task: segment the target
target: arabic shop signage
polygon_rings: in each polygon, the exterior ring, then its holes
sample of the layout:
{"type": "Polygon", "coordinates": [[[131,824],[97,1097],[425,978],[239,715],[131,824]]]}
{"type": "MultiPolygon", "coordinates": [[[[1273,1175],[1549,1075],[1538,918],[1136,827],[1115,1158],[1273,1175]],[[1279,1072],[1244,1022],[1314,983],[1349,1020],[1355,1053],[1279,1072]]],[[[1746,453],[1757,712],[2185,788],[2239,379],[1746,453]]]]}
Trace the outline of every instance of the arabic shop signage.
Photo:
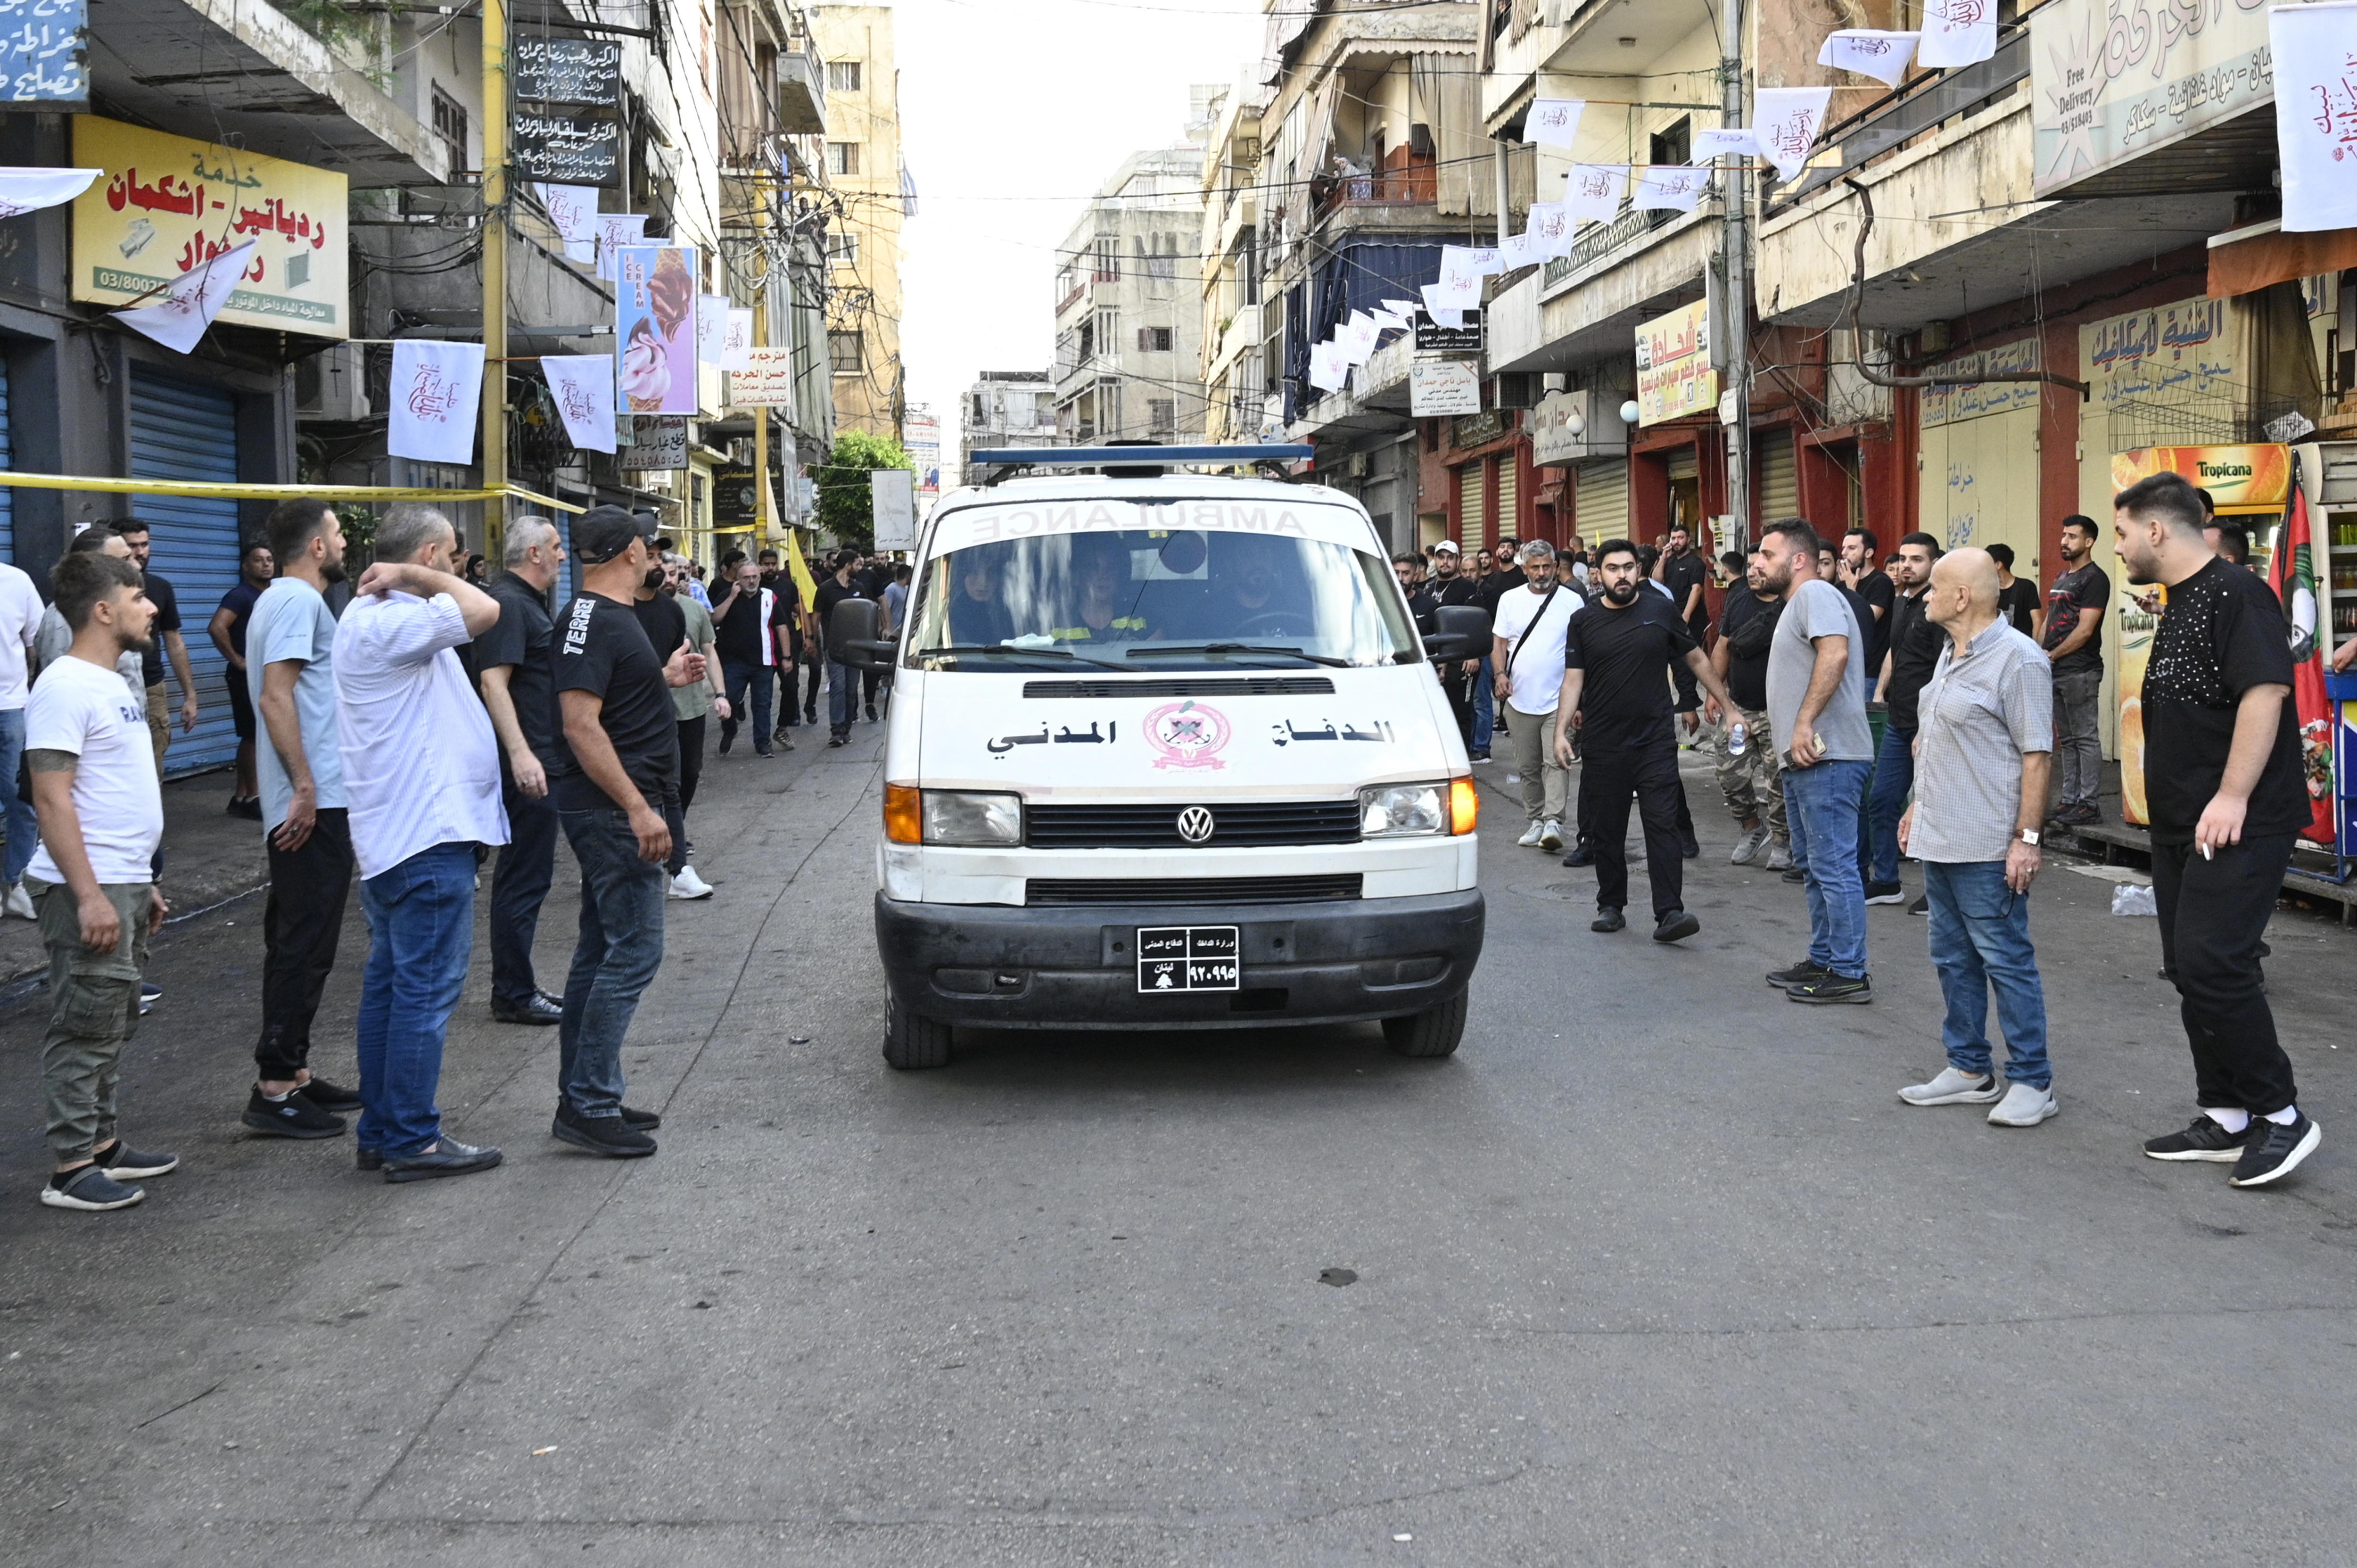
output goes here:
{"type": "Polygon", "coordinates": [[[72,205],[72,298],[118,306],[158,290],[177,276],[249,240],[258,242],[250,263],[218,318],[221,322],[337,338],[348,338],[348,178],[342,174],[86,115],[73,121],[73,158],[79,166],[104,171],[72,205]]]}
{"type": "Polygon", "coordinates": [[[2288,500],[2290,478],[2290,450],[2287,445],[2254,445],[2147,448],[2114,455],[2111,466],[2112,486],[2116,492],[2161,471],[2175,471],[2211,494],[2213,505],[2222,511],[2235,509],[2281,509],[2288,500]]]}
{"type": "Polygon", "coordinates": [[[2042,197],[2273,101],[2274,90],[2266,0],[2051,0],[2030,16],[2035,193],[2042,197]]]}
{"type": "Polygon", "coordinates": [[[0,0],[0,108],[62,112],[83,108],[89,96],[87,59],[87,0],[0,0]]]}
{"type": "Polygon", "coordinates": [[[2240,331],[2226,301],[2199,297],[2092,322],[2080,328],[2080,373],[2091,383],[2093,405],[2107,417],[2123,404],[2155,410],[2189,409],[2221,421],[2231,420],[2239,381],[2240,331]]]}
{"type": "Polygon", "coordinates": [[[1718,398],[1717,376],[1711,363],[1706,298],[1641,325],[1636,330],[1635,352],[1640,426],[1648,426],[1681,417],[1715,412],[1718,398]]]}
{"type": "MultiPolygon", "coordinates": [[[[1922,388],[1919,395],[1921,424],[1928,429],[1983,417],[2040,407],[2044,386],[2037,381],[1972,381],[1922,388]]],[[[2040,371],[2039,342],[2035,338],[1957,357],[1928,367],[1923,373],[1942,377],[1964,377],[2040,371]]]]}
{"type": "Polygon", "coordinates": [[[519,113],[513,118],[510,157],[515,172],[524,179],[565,185],[612,188],[619,186],[619,122],[611,119],[519,113]]]}
{"type": "Polygon", "coordinates": [[[511,53],[511,81],[513,97],[526,101],[609,107],[619,104],[620,52],[619,43],[524,35],[514,39],[511,53]]]}
{"type": "Polygon", "coordinates": [[[620,468],[630,472],[672,470],[688,467],[689,420],[685,415],[625,414],[631,427],[630,443],[620,451],[620,468]]]}

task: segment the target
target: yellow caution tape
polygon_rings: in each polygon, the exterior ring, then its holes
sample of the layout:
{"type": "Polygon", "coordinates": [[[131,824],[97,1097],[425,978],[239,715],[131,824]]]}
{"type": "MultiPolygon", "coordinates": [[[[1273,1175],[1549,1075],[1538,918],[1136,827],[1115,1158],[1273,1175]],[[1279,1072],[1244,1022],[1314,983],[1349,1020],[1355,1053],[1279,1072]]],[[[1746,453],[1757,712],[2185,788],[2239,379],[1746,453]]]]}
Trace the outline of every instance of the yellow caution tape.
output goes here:
{"type": "Polygon", "coordinates": [[[228,499],[285,499],[309,498],[333,501],[407,501],[432,502],[492,499],[503,496],[569,513],[580,514],[588,509],[511,485],[504,489],[450,489],[392,487],[213,482],[55,475],[0,470],[0,486],[65,490],[228,499]]]}

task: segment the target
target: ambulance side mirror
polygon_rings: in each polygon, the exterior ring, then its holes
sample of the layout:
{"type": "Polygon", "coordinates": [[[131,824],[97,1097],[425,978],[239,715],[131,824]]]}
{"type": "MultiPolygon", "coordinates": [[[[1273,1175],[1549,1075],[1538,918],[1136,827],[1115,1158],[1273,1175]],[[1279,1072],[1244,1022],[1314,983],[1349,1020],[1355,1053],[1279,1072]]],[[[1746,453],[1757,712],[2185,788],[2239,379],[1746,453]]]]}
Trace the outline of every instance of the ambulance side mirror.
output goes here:
{"type": "Polygon", "coordinates": [[[834,607],[825,628],[828,655],[834,661],[865,671],[888,671],[892,667],[897,643],[877,638],[880,606],[871,600],[847,599],[834,607]]]}
{"type": "Polygon", "coordinates": [[[1440,607],[1435,613],[1435,633],[1424,639],[1428,658],[1448,660],[1478,659],[1490,652],[1491,621],[1489,614],[1479,607],[1456,605],[1440,607]]]}

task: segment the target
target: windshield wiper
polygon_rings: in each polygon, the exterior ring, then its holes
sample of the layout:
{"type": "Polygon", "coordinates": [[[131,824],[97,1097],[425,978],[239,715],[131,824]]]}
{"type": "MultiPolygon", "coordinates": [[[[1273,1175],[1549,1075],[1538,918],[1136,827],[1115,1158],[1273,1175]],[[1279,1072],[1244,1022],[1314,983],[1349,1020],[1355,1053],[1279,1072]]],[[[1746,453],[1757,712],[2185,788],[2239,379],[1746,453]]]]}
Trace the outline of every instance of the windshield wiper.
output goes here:
{"type": "Polygon", "coordinates": [[[1122,666],[1085,656],[1068,650],[1050,648],[1026,648],[1005,643],[983,645],[949,645],[929,648],[917,654],[919,658],[948,657],[985,654],[1019,658],[1036,658],[1084,662],[1101,668],[1118,671],[1122,666]]]}
{"type": "Polygon", "coordinates": [[[1198,644],[1156,644],[1134,647],[1125,651],[1126,657],[1176,653],[1220,654],[1239,653],[1292,657],[1320,665],[1336,668],[1353,668],[1349,660],[1280,645],[1254,645],[1237,642],[1208,642],[1198,644]]]}

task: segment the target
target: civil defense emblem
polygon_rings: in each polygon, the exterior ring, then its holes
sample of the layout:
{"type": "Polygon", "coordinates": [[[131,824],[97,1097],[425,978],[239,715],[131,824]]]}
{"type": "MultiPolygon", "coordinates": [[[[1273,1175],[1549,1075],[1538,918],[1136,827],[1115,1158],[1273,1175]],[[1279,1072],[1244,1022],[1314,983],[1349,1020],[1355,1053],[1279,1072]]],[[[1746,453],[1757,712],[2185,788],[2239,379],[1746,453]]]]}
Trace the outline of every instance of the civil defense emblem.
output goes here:
{"type": "Polygon", "coordinates": [[[1229,743],[1233,732],[1230,721],[1217,710],[1189,700],[1159,707],[1146,717],[1143,732],[1149,746],[1158,754],[1154,764],[1155,768],[1220,768],[1225,765],[1216,755],[1229,743]]]}

